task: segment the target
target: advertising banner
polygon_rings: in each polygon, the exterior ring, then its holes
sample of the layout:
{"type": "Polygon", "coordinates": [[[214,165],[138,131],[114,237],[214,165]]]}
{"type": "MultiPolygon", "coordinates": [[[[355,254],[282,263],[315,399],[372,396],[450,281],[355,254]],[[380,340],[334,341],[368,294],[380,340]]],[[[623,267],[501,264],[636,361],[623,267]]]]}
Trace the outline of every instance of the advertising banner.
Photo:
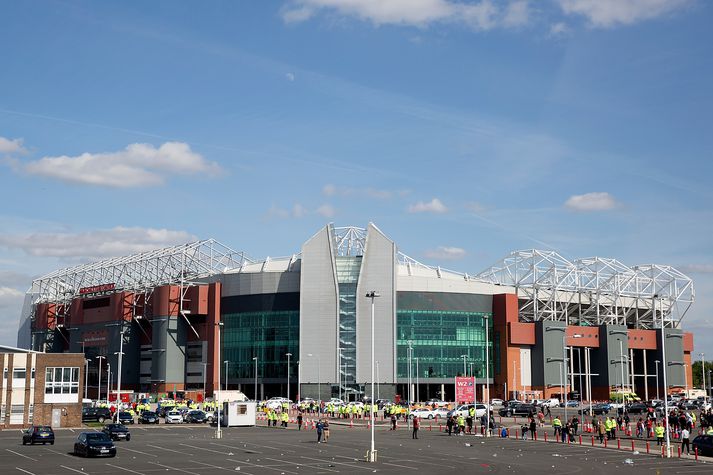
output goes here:
{"type": "Polygon", "coordinates": [[[456,403],[460,404],[463,403],[475,403],[475,377],[455,377],[456,399],[456,403]]]}

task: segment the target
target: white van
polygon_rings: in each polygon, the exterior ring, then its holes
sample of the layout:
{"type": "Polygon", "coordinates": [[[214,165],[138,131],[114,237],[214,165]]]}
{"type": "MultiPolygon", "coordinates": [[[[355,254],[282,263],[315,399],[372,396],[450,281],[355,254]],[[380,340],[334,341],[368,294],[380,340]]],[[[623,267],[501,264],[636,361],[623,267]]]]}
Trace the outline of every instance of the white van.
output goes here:
{"type": "Polygon", "coordinates": [[[544,407],[549,407],[551,408],[560,406],[560,400],[557,398],[549,398],[551,399],[546,399],[541,402],[541,406],[544,407]]]}

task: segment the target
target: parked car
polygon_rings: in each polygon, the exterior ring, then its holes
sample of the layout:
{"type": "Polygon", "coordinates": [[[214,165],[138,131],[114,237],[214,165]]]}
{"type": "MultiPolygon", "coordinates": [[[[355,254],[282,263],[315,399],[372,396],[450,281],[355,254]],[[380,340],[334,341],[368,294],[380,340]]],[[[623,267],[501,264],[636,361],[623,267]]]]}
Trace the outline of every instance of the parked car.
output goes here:
{"type": "Polygon", "coordinates": [[[464,417],[468,417],[471,408],[475,407],[475,417],[479,418],[486,413],[486,405],[478,403],[476,404],[469,404],[461,405],[456,408],[448,413],[448,417],[454,415],[457,417],[461,415],[464,417]]]}
{"type": "Polygon", "coordinates": [[[531,404],[523,403],[518,404],[512,404],[506,407],[501,408],[498,412],[500,416],[510,417],[515,416],[528,416],[532,414],[536,414],[537,410],[536,406],[531,404]]]}
{"type": "Polygon", "coordinates": [[[131,437],[129,429],[123,424],[115,424],[107,424],[102,430],[102,432],[108,435],[111,440],[118,440],[120,439],[130,441],[131,437]]]}
{"type": "Polygon", "coordinates": [[[644,403],[636,403],[629,405],[626,410],[629,414],[646,414],[648,411],[648,406],[644,403]]]}
{"type": "Polygon", "coordinates": [[[447,402],[444,401],[436,398],[433,398],[426,401],[426,404],[433,406],[434,405],[437,407],[443,407],[447,405],[447,402]]]}
{"type": "Polygon", "coordinates": [[[502,406],[503,404],[503,400],[498,398],[494,398],[490,400],[491,405],[498,406],[502,406]]]}
{"type": "Polygon", "coordinates": [[[579,401],[575,400],[568,400],[566,404],[566,407],[579,407],[579,401]]]}
{"type": "Polygon", "coordinates": [[[178,424],[183,423],[183,415],[178,411],[171,411],[167,413],[166,414],[165,419],[165,423],[168,424],[178,424]]]}
{"type": "Polygon", "coordinates": [[[50,442],[50,445],[54,445],[54,432],[50,426],[32,426],[23,432],[23,446],[30,442],[31,446],[37,442],[41,442],[43,445],[50,442]]]}
{"type": "Polygon", "coordinates": [[[124,411],[120,411],[118,417],[120,425],[121,424],[134,424],[134,418],[131,413],[124,411]]]}
{"type": "Polygon", "coordinates": [[[88,457],[95,456],[105,456],[112,457],[116,456],[116,447],[108,435],[102,432],[81,432],[74,444],[74,454],[80,456],[88,457]]]}
{"type": "Polygon", "coordinates": [[[418,417],[422,419],[432,419],[436,418],[435,413],[432,409],[428,408],[419,408],[413,410],[410,415],[411,418],[418,417]]]}
{"type": "Polygon", "coordinates": [[[84,407],[82,410],[82,422],[98,422],[103,424],[105,420],[111,420],[111,412],[108,408],[102,407],[84,407]]]}
{"type": "Polygon", "coordinates": [[[187,413],[184,419],[186,423],[207,423],[207,418],[205,412],[200,410],[192,410],[187,413]]]}
{"type": "Polygon", "coordinates": [[[443,418],[447,418],[450,411],[450,410],[445,407],[438,407],[432,410],[432,411],[436,419],[443,418]]]}
{"type": "MultiPolygon", "coordinates": [[[[606,403],[600,403],[592,406],[592,413],[595,415],[605,415],[610,412],[612,408],[610,404],[606,403]]],[[[589,406],[585,406],[577,412],[581,415],[589,414],[589,406]]]]}
{"type": "Polygon", "coordinates": [[[540,405],[543,407],[548,407],[552,408],[561,406],[560,405],[560,400],[557,398],[549,398],[551,399],[546,399],[542,401],[540,405]]]}
{"type": "Polygon", "coordinates": [[[700,435],[695,437],[691,443],[694,450],[697,449],[699,454],[705,456],[713,456],[713,436],[709,435],[700,435]]]}
{"type": "Polygon", "coordinates": [[[159,422],[159,418],[157,414],[155,412],[151,411],[144,411],[138,419],[138,423],[141,424],[158,424],[159,422]]]}
{"type": "Polygon", "coordinates": [[[273,397],[266,402],[265,405],[266,406],[271,409],[277,409],[281,408],[283,403],[286,402],[290,404],[291,404],[291,401],[285,398],[281,397],[273,397]]]}

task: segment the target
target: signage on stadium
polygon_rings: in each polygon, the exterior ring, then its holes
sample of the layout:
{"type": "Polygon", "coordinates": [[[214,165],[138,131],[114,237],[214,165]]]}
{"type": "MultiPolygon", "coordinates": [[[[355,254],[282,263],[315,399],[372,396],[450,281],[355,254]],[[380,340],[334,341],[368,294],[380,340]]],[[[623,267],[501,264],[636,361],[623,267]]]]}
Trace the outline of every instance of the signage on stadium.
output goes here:
{"type": "Polygon", "coordinates": [[[456,403],[475,403],[475,377],[455,377],[456,403]]]}
{"type": "Polygon", "coordinates": [[[79,293],[80,295],[96,293],[111,291],[115,290],[116,284],[114,283],[109,283],[107,284],[103,284],[85,287],[79,289],[79,293]]]}

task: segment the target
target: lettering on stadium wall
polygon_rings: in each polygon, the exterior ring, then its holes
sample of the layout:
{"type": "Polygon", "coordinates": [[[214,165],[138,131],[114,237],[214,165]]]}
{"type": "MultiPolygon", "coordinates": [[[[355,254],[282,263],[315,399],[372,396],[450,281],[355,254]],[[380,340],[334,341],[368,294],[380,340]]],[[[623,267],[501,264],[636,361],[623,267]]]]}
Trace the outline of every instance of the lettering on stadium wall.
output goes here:
{"type": "Polygon", "coordinates": [[[110,291],[114,291],[116,287],[116,283],[109,283],[103,284],[93,286],[85,287],[79,289],[79,294],[82,295],[91,294],[110,291]]]}

